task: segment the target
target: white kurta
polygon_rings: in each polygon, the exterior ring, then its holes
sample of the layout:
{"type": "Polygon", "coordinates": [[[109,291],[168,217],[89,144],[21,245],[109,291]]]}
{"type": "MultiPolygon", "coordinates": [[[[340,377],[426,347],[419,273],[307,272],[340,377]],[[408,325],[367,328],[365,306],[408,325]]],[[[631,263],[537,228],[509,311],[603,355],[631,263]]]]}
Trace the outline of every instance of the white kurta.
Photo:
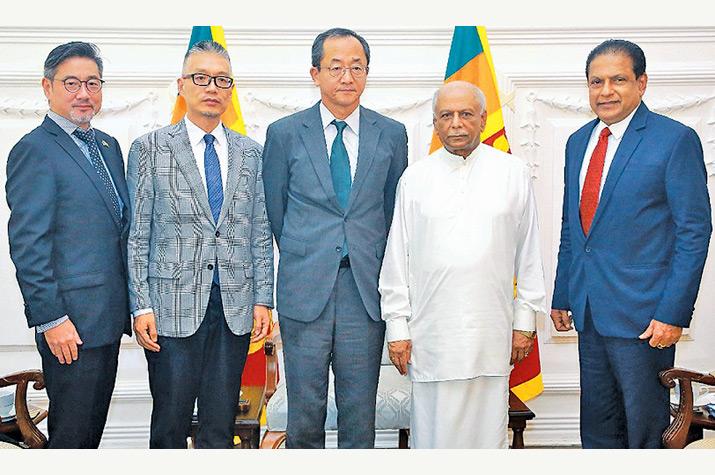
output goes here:
{"type": "Polygon", "coordinates": [[[535,331],[535,312],[546,312],[545,290],[538,232],[536,205],[527,166],[517,158],[482,144],[466,159],[441,150],[407,168],[399,183],[395,211],[380,277],[382,317],[387,322],[386,337],[388,341],[412,339],[412,353],[409,373],[413,383],[469,379],[479,376],[508,376],[510,372],[511,338],[513,329],[535,331]],[[518,299],[514,299],[513,279],[516,275],[518,299]]]}

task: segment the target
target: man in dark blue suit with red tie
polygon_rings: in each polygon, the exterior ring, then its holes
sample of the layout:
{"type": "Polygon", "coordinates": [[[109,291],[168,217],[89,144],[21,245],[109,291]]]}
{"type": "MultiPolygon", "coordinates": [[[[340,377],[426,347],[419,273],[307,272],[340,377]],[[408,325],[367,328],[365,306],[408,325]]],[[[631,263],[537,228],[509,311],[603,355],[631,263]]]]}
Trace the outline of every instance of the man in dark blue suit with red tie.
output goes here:
{"type": "Polygon", "coordinates": [[[42,124],[21,139],[13,148],[8,156],[6,192],[11,213],[8,227],[11,258],[15,265],[29,327],[34,327],[50,403],[48,425],[50,448],[96,448],[100,443],[115,382],[120,340],[123,333],[130,334],[127,287],[126,250],[128,230],[128,195],[120,146],[114,138],[91,127],[90,121],[102,106],[102,62],[97,47],[89,43],[73,42],[55,47],[45,61],[42,84],[50,109],[42,124]]]}
{"type": "Polygon", "coordinates": [[[660,448],[662,433],[669,423],[669,391],[659,383],[658,372],[674,364],[675,346],[691,319],[712,232],[710,207],[701,142],[693,129],[649,110],[641,99],[646,90],[645,55],[638,45],[622,40],[608,40],[596,47],[587,58],[586,71],[591,107],[598,117],[571,135],[566,146],[565,185],[561,237],[551,316],[557,331],[571,330],[572,317],[578,332],[581,391],[581,439],[583,448],[660,448]]]}

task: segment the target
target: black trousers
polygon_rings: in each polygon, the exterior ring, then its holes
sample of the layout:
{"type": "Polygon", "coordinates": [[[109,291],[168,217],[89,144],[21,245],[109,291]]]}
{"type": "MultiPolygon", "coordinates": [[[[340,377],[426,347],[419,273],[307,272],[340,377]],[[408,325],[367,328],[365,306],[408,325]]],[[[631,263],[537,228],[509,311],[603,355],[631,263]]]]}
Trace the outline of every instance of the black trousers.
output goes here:
{"type": "Polygon", "coordinates": [[[198,411],[199,425],[196,436],[196,448],[233,448],[234,424],[240,392],[241,378],[250,342],[250,333],[238,336],[233,334],[226,323],[219,286],[213,284],[205,317],[196,333],[188,337],[178,338],[158,336],[158,343],[162,349],[157,353],[145,351],[148,366],[150,387],[153,400],[151,423],[150,448],[186,448],[195,403],[198,397],[198,411]]]}
{"type": "Polygon", "coordinates": [[[48,431],[49,433],[48,448],[98,448],[105,425],[115,383],[119,351],[119,342],[110,345],[87,349],[80,347],[78,360],[68,365],[60,364],[49,348],[43,335],[37,335],[36,340],[42,360],[42,365],[49,402],[48,431]]]}

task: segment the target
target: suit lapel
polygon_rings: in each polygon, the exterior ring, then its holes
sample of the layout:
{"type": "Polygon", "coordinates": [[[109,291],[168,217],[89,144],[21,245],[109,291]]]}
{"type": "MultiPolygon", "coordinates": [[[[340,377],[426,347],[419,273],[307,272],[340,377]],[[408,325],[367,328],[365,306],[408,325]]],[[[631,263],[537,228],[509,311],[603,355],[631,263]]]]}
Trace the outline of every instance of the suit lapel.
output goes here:
{"type": "Polygon", "coordinates": [[[225,216],[232,197],[236,190],[244,163],[245,157],[243,144],[239,135],[229,130],[224,125],[224,130],[226,137],[228,157],[227,176],[226,183],[224,187],[224,198],[222,207],[217,226],[220,226],[225,216]]]}
{"type": "Polygon", "coordinates": [[[185,124],[184,119],[171,128],[168,132],[169,136],[173,139],[168,141],[171,157],[176,160],[177,165],[186,179],[203,211],[213,224],[213,217],[208,200],[206,189],[203,183],[199,172],[196,158],[194,156],[193,151],[185,124]]]}
{"type": "Polygon", "coordinates": [[[318,103],[310,109],[303,123],[304,131],[300,135],[317,176],[326,195],[330,203],[338,210],[342,211],[333,187],[325,136],[319,109],[319,103],[318,103]]]}
{"type": "MultiPolygon", "coordinates": [[[[92,183],[104,202],[112,219],[118,227],[121,226],[114,211],[112,201],[105,186],[94,167],[71,137],[56,123],[47,116],[43,123],[43,127],[54,136],[55,140],[58,144],[75,162],[84,172],[92,183]]],[[[100,142],[99,146],[102,147],[100,142]]]]}
{"type": "Polygon", "coordinates": [[[598,119],[594,119],[591,123],[589,127],[585,128],[582,134],[576,138],[574,145],[574,163],[569,172],[569,179],[572,184],[569,189],[569,207],[571,214],[570,221],[579,227],[581,237],[586,238],[581,224],[580,213],[580,174],[589,140],[594,128],[598,123],[598,119]]]}
{"type": "Polygon", "coordinates": [[[364,108],[360,107],[360,125],[357,167],[351,190],[348,206],[346,213],[350,210],[357,198],[359,192],[368,175],[371,166],[375,156],[375,151],[380,138],[381,130],[376,126],[374,117],[370,114],[364,108]]]}
{"type": "Polygon", "coordinates": [[[598,223],[601,216],[602,216],[615,187],[624,169],[630,160],[634,152],[642,138],[640,130],[645,127],[648,110],[643,102],[635,113],[619,145],[609,169],[599,202],[591,227],[591,234],[598,223]]]}

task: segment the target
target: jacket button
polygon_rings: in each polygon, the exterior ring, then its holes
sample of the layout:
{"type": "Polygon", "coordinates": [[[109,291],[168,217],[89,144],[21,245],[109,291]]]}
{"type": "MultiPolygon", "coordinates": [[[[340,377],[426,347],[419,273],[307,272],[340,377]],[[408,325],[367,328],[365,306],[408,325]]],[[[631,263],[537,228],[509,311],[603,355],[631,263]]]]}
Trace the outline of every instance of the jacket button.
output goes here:
{"type": "Polygon", "coordinates": [[[339,246],[338,245],[335,249],[338,253],[342,252],[342,248],[339,246]]]}
{"type": "Polygon", "coordinates": [[[215,235],[217,238],[220,237],[220,233],[221,232],[217,231],[216,230],[215,235]]]}
{"type": "Polygon", "coordinates": [[[214,267],[213,264],[208,264],[207,266],[208,270],[213,270],[214,267]]]}
{"type": "Polygon", "coordinates": [[[588,245],[585,249],[586,254],[587,253],[590,253],[591,251],[591,249],[588,245]]]}

